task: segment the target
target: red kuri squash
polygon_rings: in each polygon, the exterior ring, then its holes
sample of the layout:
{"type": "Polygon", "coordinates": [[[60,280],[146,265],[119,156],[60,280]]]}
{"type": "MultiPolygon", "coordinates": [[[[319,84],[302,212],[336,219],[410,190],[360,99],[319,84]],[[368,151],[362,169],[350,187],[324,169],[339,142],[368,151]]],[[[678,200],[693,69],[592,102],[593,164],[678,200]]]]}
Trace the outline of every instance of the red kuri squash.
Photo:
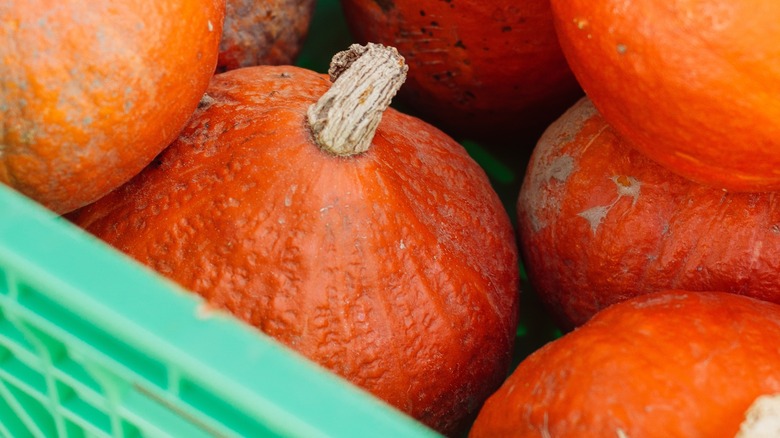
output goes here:
{"type": "Polygon", "coordinates": [[[556,37],[549,0],[467,0],[453,1],[431,0],[341,0],[348,27],[359,42],[371,41],[396,46],[410,65],[409,78],[399,95],[408,106],[427,120],[456,137],[517,145],[520,141],[517,137],[533,132],[534,138],[581,95],[581,91],[564,58],[556,37]]]}
{"type": "Polygon", "coordinates": [[[354,48],[334,58],[332,87],[327,76],[293,66],[247,67],[216,75],[201,106],[179,138],[138,177],[101,200],[69,216],[75,223],[238,317],[440,431],[452,434],[468,423],[486,397],[499,386],[508,371],[516,326],[518,293],[517,251],[509,218],[485,174],[458,143],[423,121],[386,108],[407,67],[396,51],[377,45],[354,48]]]}
{"type": "Polygon", "coordinates": [[[194,111],[215,69],[224,13],[224,0],[161,0],[157,1],[131,0],[86,3],[74,0],[14,0],[0,3],[0,172],[0,181],[60,213],[68,212],[95,200],[133,177],[176,137],[194,111]]]}
{"type": "Polygon", "coordinates": [[[698,184],[673,173],[627,145],[604,120],[586,97],[548,128],[534,151],[518,198],[517,208],[519,237],[531,284],[564,329],[580,325],[603,307],[634,295],[663,289],[718,290],[743,294],[780,303],[780,200],[775,193],[732,193],[698,184]]]}
{"type": "Polygon", "coordinates": [[[226,9],[223,34],[221,40],[217,71],[221,72],[242,67],[261,65],[279,65],[292,64],[303,49],[314,11],[315,0],[226,0],[226,9]]]}
{"type": "Polygon", "coordinates": [[[780,2],[761,0],[632,0],[551,0],[561,45],[571,67],[583,88],[607,121],[636,149],[675,172],[697,182],[732,191],[780,190],[780,43],[780,2]]]}
{"type": "MultiPolygon", "coordinates": [[[[523,360],[499,390],[487,400],[472,428],[470,437],[545,437],[568,438],[594,437],[637,438],[700,437],[735,437],[752,403],[758,398],[780,393],[780,305],[724,292],[687,292],[676,290],[644,295],[614,305],[602,311],[580,328],[549,343],[523,360]]],[[[740,436],[753,438],[769,436],[759,434],[740,436]]]]}

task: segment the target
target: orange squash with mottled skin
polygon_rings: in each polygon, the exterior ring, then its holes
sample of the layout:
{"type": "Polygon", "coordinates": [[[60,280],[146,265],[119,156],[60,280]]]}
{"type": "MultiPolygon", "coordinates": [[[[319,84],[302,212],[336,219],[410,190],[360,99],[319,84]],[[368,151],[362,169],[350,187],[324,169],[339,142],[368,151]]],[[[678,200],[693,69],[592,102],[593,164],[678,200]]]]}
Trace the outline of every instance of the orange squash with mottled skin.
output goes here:
{"type": "Polygon", "coordinates": [[[531,284],[562,326],[568,328],[582,324],[600,309],[634,295],[670,288],[693,290],[722,290],[780,303],[780,199],[775,192],[753,193],[733,193],[698,184],[675,174],[632,148],[612,128],[585,97],[552,125],[540,140],[529,163],[517,203],[518,230],[523,256],[531,284]]]}
{"type": "Polygon", "coordinates": [[[679,175],[719,189],[754,192],[780,189],[780,39],[780,2],[763,0],[631,0],[552,0],[556,28],[563,51],[580,84],[607,121],[634,147],[679,175]]]}
{"type": "Polygon", "coordinates": [[[485,398],[500,385],[508,370],[516,325],[518,293],[517,251],[510,219],[483,171],[456,141],[424,122],[391,109],[386,110],[368,151],[344,158],[322,150],[313,140],[305,111],[331,86],[326,76],[294,66],[259,66],[233,70],[214,76],[203,104],[178,139],[135,179],[99,201],[69,216],[76,224],[245,321],[441,432],[453,433],[468,424],[485,398]]]}
{"type": "Polygon", "coordinates": [[[499,390],[486,401],[471,430],[470,438],[517,437],[545,437],[568,438],[595,437],[665,438],[674,437],[734,437],[745,419],[745,413],[758,397],[780,393],[780,305],[724,292],[690,292],[671,290],[636,297],[605,309],[581,327],[546,345],[523,360],[499,390]]]}
{"type": "Polygon", "coordinates": [[[0,3],[0,152],[0,181],[60,213],[68,212],[95,200],[133,177],[176,137],[196,107],[215,69],[224,13],[224,0],[172,0],[148,1],[130,0],[90,3],[72,0],[15,0],[0,3]]]}
{"type": "Polygon", "coordinates": [[[409,77],[398,95],[405,104],[423,118],[457,138],[465,138],[516,147],[524,143],[520,137],[533,136],[529,149],[542,130],[581,96],[581,90],[568,66],[559,46],[555,32],[549,0],[454,0],[340,0],[348,26],[356,39],[361,42],[371,41],[395,46],[410,64],[409,77]]]}
{"type": "Polygon", "coordinates": [[[293,64],[302,49],[308,33],[315,6],[315,0],[226,0],[226,8],[224,25],[217,67],[217,73],[242,67],[261,65],[280,65],[293,64]]]}

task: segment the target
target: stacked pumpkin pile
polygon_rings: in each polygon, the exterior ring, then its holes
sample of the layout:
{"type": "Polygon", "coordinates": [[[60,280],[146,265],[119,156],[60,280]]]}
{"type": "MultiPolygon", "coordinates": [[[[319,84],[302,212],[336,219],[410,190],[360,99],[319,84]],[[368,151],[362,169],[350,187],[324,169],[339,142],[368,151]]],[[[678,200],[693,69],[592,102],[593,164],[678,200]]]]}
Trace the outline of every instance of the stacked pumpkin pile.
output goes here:
{"type": "Polygon", "coordinates": [[[780,3],[759,1],[552,0],[555,24],[565,57],[586,95],[546,130],[531,157],[517,204],[520,246],[533,286],[566,334],[528,357],[484,407],[472,430],[472,436],[755,437],[780,436],[776,395],[780,390],[780,210],[776,193],[780,183],[780,3]]]}
{"type": "Polygon", "coordinates": [[[313,1],[266,2],[203,0],[122,1],[86,10],[76,0],[25,0],[0,4],[0,36],[12,43],[0,46],[0,180],[53,210],[127,254],[446,435],[487,436],[734,436],[752,400],[780,390],[780,289],[780,220],[772,191],[780,189],[780,51],[779,4],[757,1],[662,2],[658,0],[392,1],[342,0],[341,7],[357,44],[334,56],[328,76],[292,65],[308,32],[313,1]],[[520,299],[518,265],[521,254],[535,291],[566,334],[525,358],[509,377],[520,299]],[[457,141],[479,140],[526,171],[517,203],[517,231],[486,173],[457,141]],[[388,106],[395,94],[419,119],[388,106]],[[526,168],[524,144],[536,144],[526,168]]]}

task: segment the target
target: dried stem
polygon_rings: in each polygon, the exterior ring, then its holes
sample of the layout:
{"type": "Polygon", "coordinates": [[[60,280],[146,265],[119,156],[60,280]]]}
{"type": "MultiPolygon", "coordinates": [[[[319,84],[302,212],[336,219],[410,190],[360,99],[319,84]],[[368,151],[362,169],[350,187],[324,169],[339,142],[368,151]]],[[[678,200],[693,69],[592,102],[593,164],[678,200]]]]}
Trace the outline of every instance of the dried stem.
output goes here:
{"type": "Polygon", "coordinates": [[[316,142],[324,150],[337,156],[349,156],[359,154],[368,150],[384,112],[405,80],[408,68],[402,56],[392,47],[370,43],[365,46],[354,44],[347,50],[340,52],[333,57],[329,70],[332,86],[308,111],[308,121],[316,142]]]}

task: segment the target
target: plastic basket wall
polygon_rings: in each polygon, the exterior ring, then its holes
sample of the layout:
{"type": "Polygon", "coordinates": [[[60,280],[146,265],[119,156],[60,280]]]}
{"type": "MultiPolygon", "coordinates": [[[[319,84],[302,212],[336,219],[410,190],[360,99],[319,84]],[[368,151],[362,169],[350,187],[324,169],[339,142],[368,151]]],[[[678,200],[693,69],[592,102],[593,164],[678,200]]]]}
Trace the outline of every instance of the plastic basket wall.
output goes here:
{"type": "Polygon", "coordinates": [[[209,311],[194,294],[187,293],[8,188],[0,184],[0,412],[0,437],[216,437],[299,436],[366,437],[371,436],[424,437],[436,434],[378,400],[297,355],[271,339],[221,313],[209,311]]]}

